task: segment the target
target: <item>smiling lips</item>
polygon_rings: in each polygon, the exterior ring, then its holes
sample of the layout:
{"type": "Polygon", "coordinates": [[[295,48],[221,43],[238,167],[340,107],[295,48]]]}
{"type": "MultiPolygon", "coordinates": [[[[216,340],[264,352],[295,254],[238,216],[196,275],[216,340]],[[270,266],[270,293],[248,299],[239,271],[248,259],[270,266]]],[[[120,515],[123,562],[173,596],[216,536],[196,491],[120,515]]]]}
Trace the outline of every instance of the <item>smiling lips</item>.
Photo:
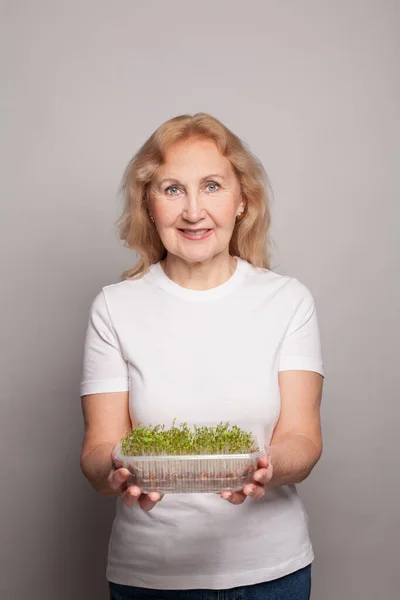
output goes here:
{"type": "Polygon", "coordinates": [[[212,232],[212,229],[207,229],[201,228],[203,229],[181,229],[177,230],[181,233],[181,235],[187,239],[192,240],[200,240],[204,239],[209,236],[212,232]]]}

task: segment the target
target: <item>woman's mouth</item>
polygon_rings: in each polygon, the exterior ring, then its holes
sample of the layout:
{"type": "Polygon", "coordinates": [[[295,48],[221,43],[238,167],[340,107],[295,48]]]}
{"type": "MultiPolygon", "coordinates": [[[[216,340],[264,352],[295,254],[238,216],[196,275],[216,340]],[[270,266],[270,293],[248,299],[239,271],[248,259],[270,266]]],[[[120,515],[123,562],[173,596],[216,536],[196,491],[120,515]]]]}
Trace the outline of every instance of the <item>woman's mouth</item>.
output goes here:
{"type": "Polygon", "coordinates": [[[210,229],[200,228],[198,229],[178,229],[178,230],[181,234],[181,235],[187,239],[194,240],[200,240],[204,239],[209,236],[212,232],[214,230],[210,229]]]}

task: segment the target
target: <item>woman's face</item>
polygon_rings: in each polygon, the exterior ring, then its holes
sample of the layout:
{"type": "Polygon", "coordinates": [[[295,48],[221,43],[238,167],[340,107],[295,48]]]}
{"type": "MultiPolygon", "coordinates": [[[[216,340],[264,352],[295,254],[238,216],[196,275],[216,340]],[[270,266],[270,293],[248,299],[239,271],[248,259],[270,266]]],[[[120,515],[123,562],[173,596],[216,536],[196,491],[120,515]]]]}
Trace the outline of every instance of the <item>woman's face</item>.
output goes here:
{"type": "Polygon", "coordinates": [[[150,187],[149,204],[149,211],[153,218],[162,242],[169,253],[181,258],[190,264],[207,261],[220,254],[229,253],[229,245],[237,215],[244,210],[245,204],[242,199],[238,180],[229,161],[221,154],[215,143],[207,139],[197,139],[175,143],[166,153],[164,163],[157,169],[150,187]]]}

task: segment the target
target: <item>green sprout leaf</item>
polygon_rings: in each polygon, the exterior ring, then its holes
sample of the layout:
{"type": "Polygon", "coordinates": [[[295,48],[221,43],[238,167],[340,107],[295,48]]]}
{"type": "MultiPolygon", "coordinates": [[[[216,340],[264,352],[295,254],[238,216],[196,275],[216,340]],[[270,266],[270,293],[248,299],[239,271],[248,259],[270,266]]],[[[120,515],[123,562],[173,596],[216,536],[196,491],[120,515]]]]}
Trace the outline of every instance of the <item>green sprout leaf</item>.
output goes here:
{"type": "Polygon", "coordinates": [[[245,454],[257,451],[251,433],[243,430],[238,426],[222,422],[215,426],[205,426],[199,427],[195,425],[191,430],[185,422],[177,427],[175,418],[170,429],[166,429],[164,425],[146,426],[139,425],[131,432],[127,433],[121,442],[121,451],[124,456],[161,456],[188,455],[245,454]]]}

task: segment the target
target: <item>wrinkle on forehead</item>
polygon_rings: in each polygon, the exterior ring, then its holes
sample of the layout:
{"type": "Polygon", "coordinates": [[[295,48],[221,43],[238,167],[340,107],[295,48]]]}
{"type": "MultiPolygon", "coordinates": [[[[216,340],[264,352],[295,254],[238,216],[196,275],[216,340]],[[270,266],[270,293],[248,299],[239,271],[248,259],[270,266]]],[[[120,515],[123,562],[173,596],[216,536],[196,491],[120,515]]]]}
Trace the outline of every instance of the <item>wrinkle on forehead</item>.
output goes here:
{"type": "Polygon", "coordinates": [[[182,182],[187,181],[200,181],[205,178],[210,174],[219,174],[227,180],[235,176],[233,169],[229,160],[221,154],[215,142],[208,139],[201,139],[199,140],[188,140],[174,143],[166,152],[164,162],[159,166],[154,175],[153,181],[158,184],[165,179],[182,182]]]}

